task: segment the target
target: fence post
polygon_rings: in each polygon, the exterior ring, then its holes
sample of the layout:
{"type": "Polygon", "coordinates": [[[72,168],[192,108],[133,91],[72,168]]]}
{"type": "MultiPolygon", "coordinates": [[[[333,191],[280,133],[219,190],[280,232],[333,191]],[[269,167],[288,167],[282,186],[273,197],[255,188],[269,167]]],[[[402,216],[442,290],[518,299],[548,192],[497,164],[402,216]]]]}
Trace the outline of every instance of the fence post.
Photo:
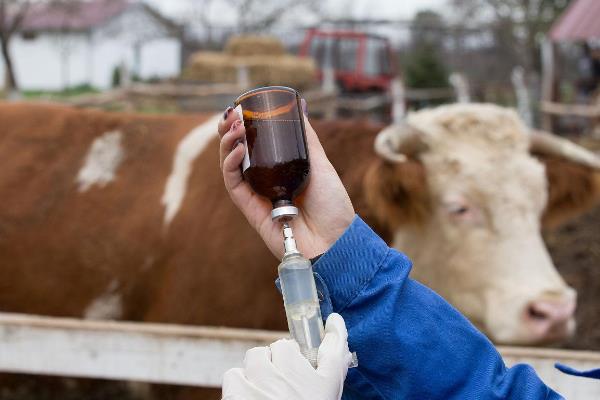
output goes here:
{"type": "Polygon", "coordinates": [[[517,107],[519,114],[521,117],[529,127],[533,127],[533,118],[531,110],[531,103],[528,89],[525,82],[525,72],[523,66],[516,66],[512,71],[511,76],[511,80],[514,88],[517,101],[517,107]]]}
{"type": "MultiPolygon", "coordinates": [[[[555,58],[555,50],[554,45],[548,37],[545,37],[542,43],[541,49],[542,65],[542,101],[551,102],[555,100],[557,94],[555,88],[556,81],[555,58]]],[[[542,128],[543,129],[550,132],[553,131],[553,116],[548,113],[544,113],[541,118],[542,128]]]]}
{"type": "Polygon", "coordinates": [[[400,77],[397,77],[391,81],[392,110],[392,124],[401,124],[405,117],[406,111],[406,95],[404,86],[402,81],[400,77]]]}
{"type": "Polygon", "coordinates": [[[449,78],[449,82],[453,88],[455,92],[456,100],[459,103],[469,103],[471,102],[468,83],[466,79],[463,74],[457,73],[452,73],[449,78]]]}
{"type": "Polygon", "coordinates": [[[245,89],[249,88],[250,84],[249,72],[248,69],[247,65],[243,64],[239,64],[237,67],[237,84],[241,87],[239,88],[245,89]]]}
{"type": "MultiPolygon", "coordinates": [[[[335,79],[335,71],[331,66],[323,67],[322,74],[322,86],[321,88],[324,93],[333,95],[334,98],[337,97],[337,89],[335,79]]],[[[324,111],[324,118],[329,120],[335,118],[337,111],[337,105],[336,101],[331,101],[326,104],[324,111]]]]}

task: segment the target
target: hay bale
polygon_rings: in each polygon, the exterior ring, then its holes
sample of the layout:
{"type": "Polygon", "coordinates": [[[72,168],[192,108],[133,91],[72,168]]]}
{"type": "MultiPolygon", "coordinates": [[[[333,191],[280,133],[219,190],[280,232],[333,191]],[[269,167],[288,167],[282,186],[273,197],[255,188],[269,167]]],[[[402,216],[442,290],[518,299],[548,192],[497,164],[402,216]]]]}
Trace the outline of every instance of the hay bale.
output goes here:
{"type": "Polygon", "coordinates": [[[284,47],[281,41],[274,37],[268,36],[246,35],[248,36],[235,36],[229,39],[225,47],[224,52],[230,55],[235,56],[273,55],[284,55],[286,52],[284,47]]]}
{"type": "Polygon", "coordinates": [[[246,68],[251,86],[270,85],[284,85],[302,89],[310,87],[316,84],[316,66],[311,58],[302,58],[287,54],[275,55],[233,56],[227,53],[209,52],[197,52],[191,58],[189,64],[182,75],[184,79],[215,83],[237,83],[239,68],[246,68]]]}
{"type": "Polygon", "coordinates": [[[237,82],[237,65],[230,56],[217,52],[208,52],[202,51],[196,53],[191,56],[189,64],[183,72],[182,76],[184,79],[195,80],[203,82],[218,83],[233,83],[237,82]]]}
{"type": "Polygon", "coordinates": [[[247,67],[250,83],[255,86],[260,85],[285,85],[300,88],[306,88],[315,84],[316,68],[312,59],[298,57],[290,55],[284,55],[282,56],[255,56],[237,60],[238,65],[247,67]]]}

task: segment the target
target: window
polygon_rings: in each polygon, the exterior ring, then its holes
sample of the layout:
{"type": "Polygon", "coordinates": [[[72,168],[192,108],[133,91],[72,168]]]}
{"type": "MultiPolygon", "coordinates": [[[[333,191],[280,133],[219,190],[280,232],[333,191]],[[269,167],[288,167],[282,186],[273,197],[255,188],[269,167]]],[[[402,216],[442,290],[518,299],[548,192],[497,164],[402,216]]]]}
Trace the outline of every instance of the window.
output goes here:
{"type": "Polygon", "coordinates": [[[366,49],[363,69],[365,74],[371,76],[386,75],[390,73],[390,63],[388,49],[384,40],[372,38],[369,38],[366,42],[366,49]]]}
{"type": "Polygon", "coordinates": [[[343,39],[339,39],[338,45],[338,49],[336,63],[336,69],[346,72],[351,72],[355,71],[357,62],[357,58],[359,45],[359,41],[356,39],[341,38],[343,39]]]}

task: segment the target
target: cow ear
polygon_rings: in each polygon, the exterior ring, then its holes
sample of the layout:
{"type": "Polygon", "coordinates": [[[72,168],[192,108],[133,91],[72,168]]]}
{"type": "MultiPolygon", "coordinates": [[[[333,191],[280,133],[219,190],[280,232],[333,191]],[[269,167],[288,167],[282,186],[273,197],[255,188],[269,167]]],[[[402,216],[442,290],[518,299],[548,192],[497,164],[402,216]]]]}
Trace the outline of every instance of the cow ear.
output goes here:
{"type": "Polygon", "coordinates": [[[544,155],[537,155],[538,159],[545,164],[548,186],[548,202],[542,218],[542,223],[545,228],[554,228],[582,214],[600,203],[600,171],[596,171],[588,167],[560,158],[544,155]]]}
{"type": "Polygon", "coordinates": [[[365,175],[363,185],[367,204],[370,211],[378,222],[393,232],[398,226],[406,224],[414,224],[424,221],[430,209],[429,193],[427,187],[426,176],[424,168],[420,162],[413,160],[397,163],[392,163],[379,159],[370,166],[365,175]]]}

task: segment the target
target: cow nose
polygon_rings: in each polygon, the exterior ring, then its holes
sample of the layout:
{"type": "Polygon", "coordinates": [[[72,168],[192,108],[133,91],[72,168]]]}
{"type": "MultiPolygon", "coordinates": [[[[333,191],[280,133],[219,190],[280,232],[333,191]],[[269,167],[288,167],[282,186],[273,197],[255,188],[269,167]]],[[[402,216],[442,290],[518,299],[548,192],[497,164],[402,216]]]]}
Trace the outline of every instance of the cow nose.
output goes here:
{"type": "Polygon", "coordinates": [[[574,323],[572,320],[576,306],[576,300],[572,298],[557,300],[537,300],[533,301],[527,306],[525,317],[535,338],[540,341],[554,341],[564,339],[571,335],[574,328],[574,323]]]}

